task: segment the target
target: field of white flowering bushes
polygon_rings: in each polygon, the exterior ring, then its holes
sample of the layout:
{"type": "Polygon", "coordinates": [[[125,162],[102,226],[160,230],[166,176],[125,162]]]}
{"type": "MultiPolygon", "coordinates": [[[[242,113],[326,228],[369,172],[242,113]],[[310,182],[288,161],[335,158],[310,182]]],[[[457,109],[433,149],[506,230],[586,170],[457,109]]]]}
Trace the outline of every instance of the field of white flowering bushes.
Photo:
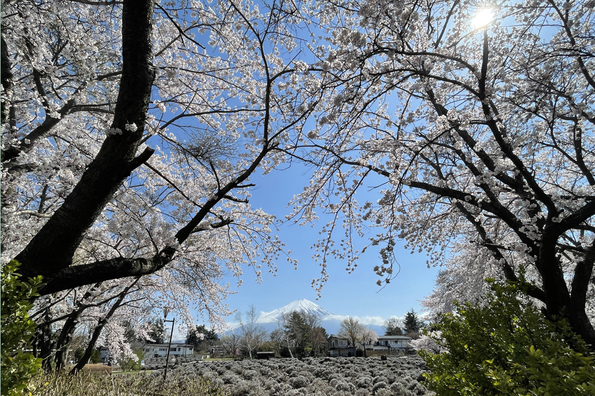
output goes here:
{"type": "Polygon", "coordinates": [[[202,361],[179,366],[172,371],[179,375],[188,376],[200,376],[234,396],[247,395],[253,396],[268,395],[290,396],[295,395],[344,396],[355,395],[359,396],[370,395],[380,396],[397,395],[401,396],[426,395],[435,395],[425,388],[422,374],[427,369],[424,362],[417,356],[402,356],[400,357],[390,357],[386,360],[376,357],[363,358],[357,357],[286,359],[227,361],[202,361]]]}

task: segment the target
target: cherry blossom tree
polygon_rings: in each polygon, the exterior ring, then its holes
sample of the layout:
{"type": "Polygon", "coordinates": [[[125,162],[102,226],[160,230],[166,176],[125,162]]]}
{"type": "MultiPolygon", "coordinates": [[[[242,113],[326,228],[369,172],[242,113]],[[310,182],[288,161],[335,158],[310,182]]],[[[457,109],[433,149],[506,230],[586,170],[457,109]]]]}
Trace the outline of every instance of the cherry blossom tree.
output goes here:
{"type": "Polygon", "coordinates": [[[365,328],[362,333],[361,343],[362,345],[364,357],[367,357],[367,350],[366,346],[370,346],[375,344],[378,339],[378,335],[373,329],[369,328],[365,328]]]}
{"type": "MultiPolygon", "coordinates": [[[[527,295],[542,304],[549,318],[566,318],[574,330],[595,346],[594,277],[595,152],[594,1],[529,1],[485,3],[491,10],[485,13],[477,1],[348,1],[318,2],[315,7],[327,36],[311,45],[318,58],[310,67],[324,70],[325,99],[317,104],[321,110],[316,125],[290,153],[313,165],[313,176],[307,189],[295,201],[294,216],[314,217],[312,208],[318,207],[332,216],[318,245],[323,274],[318,283],[326,281],[326,258],[329,253],[346,260],[352,270],[361,252],[352,242],[355,235],[364,235],[367,227],[378,229],[370,245],[380,245],[382,264],[374,268],[384,283],[393,278],[395,240],[403,239],[411,250],[429,253],[428,265],[446,264],[434,297],[449,294],[477,298],[484,289],[484,276],[503,278],[521,284],[527,295]],[[376,188],[380,199],[358,202],[356,193],[366,187],[376,188]],[[477,14],[491,15],[492,20],[474,23],[477,14]]],[[[434,302],[447,303],[446,299],[434,298],[434,302]]]]}
{"type": "MultiPolygon", "coordinates": [[[[258,280],[263,265],[273,272],[284,247],[271,231],[275,218],[249,204],[251,178],[256,171],[266,173],[285,160],[283,150],[291,130],[302,128],[314,108],[310,104],[320,96],[320,90],[305,85],[299,77],[307,70],[297,55],[309,50],[294,32],[307,30],[308,21],[299,15],[299,3],[280,0],[259,7],[251,2],[232,1],[74,0],[25,1],[2,0],[2,121],[2,263],[14,258],[21,262],[20,273],[26,278],[42,274],[44,282],[34,314],[39,324],[38,344],[41,356],[63,350],[77,331],[87,331],[94,343],[112,343],[113,349],[123,351],[121,323],[132,320],[138,333],[147,332],[143,322],[133,319],[149,315],[160,316],[162,308],[170,308],[191,324],[191,309],[209,313],[209,321],[221,329],[221,316],[228,313],[223,301],[228,285],[220,284],[224,271],[240,277],[243,264],[251,266],[258,280]],[[108,340],[99,330],[109,329],[108,340]]],[[[59,366],[64,358],[56,356],[59,366]]]]}

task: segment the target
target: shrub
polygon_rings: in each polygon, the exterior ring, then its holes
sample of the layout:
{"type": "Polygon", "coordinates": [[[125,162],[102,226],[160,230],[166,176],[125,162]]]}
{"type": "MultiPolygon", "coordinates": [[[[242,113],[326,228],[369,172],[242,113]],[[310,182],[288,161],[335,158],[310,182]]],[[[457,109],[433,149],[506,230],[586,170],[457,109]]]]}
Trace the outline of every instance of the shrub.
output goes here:
{"type": "Polygon", "coordinates": [[[240,381],[240,378],[236,375],[230,372],[228,372],[221,377],[224,383],[227,384],[235,384],[240,381]]]}
{"type": "Polygon", "coordinates": [[[372,384],[372,378],[368,376],[360,376],[362,377],[358,377],[356,381],[356,386],[359,388],[365,388],[365,389],[369,388],[372,384]]]}
{"type": "Polygon", "coordinates": [[[346,381],[338,381],[335,386],[335,388],[337,391],[344,392],[351,392],[355,391],[355,387],[353,384],[345,382],[346,381]]]}
{"type": "Polygon", "coordinates": [[[390,387],[391,392],[396,396],[411,396],[412,394],[402,383],[398,382],[394,382],[390,387]]]}
{"type": "Polygon", "coordinates": [[[243,375],[246,380],[251,380],[257,377],[258,376],[258,372],[255,370],[249,370],[251,369],[244,371],[243,375]]]}
{"type": "Polygon", "coordinates": [[[187,396],[227,396],[230,392],[225,392],[221,388],[200,378],[190,376],[174,371],[164,384],[163,374],[156,375],[147,373],[133,374],[127,374],[97,375],[90,371],[83,370],[73,376],[65,373],[58,373],[54,372],[49,374],[44,373],[33,378],[32,382],[36,387],[35,395],[42,396],[66,395],[71,396],[110,395],[164,396],[168,395],[187,396]]]}
{"type": "Polygon", "coordinates": [[[313,374],[309,371],[305,370],[300,370],[297,374],[298,376],[302,376],[306,378],[309,382],[313,380],[315,378],[313,374]]]}
{"type": "Polygon", "coordinates": [[[324,367],[319,367],[314,370],[314,376],[318,378],[328,380],[333,372],[333,371],[324,367]]]}
{"type": "Polygon", "coordinates": [[[396,380],[396,376],[395,373],[390,370],[386,370],[381,371],[377,378],[376,377],[375,382],[378,381],[385,381],[388,383],[386,384],[391,384],[396,380]]]}
{"type": "Polygon", "coordinates": [[[286,396],[299,396],[307,394],[303,392],[302,389],[291,389],[293,390],[289,390],[283,395],[286,396]]]}
{"type": "Polygon", "coordinates": [[[261,375],[267,377],[272,375],[273,373],[273,372],[269,367],[263,366],[259,368],[259,371],[261,375]]]}
{"type": "Polygon", "coordinates": [[[378,381],[380,382],[376,382],[373,387],[372,390],[374,394],[377,394],[380,389],[384,389],[389,387],[388,386],[387,383],[383,381],[378,381]]]}
{"type": "Polygon", "coordinates": [[[28,386],[30,379],[38,373],[41,367],[41,359],[37,359],[30,353],[26,353],[23,351],[30,348],[29,341],[34,334],[36,325],[29,317],[28,313],[32,306],[30,299],[38,294],[36,292],[41,283],[41,276],[27,281],[20,280],[20,274],[16,273],[19,265],[18,261],[12,260],[2,268],[1,283],[1,319],[0,323],[1,331],[1,395],[16,395],[29,391],[28,386]]]}
{"type": "Polygon", "coordinates": [[[132,370],[137,371],[141,369],[141,362],[143,358],[143,354],[142,350],[137,350],[133,352],[136,356],[136,359],[130,358],[124,358],[120,361],[119,365],[122,370],[125,371],[130,371],[132,370]]]}
{"type": "Polygon", "coordinates": [[[382,389],[378,389],[374,394],[376,396],[392,396],[393,394],[389,389],[385,388],[380,388],[382,389]]]}
{"type": "Polygon", "coordinates": [[[248,381],[239,380],[230,390],[232,396],[246,396],[250,394],[252,390],[256,390],[258,388],[254,384],[248,381]]]}
{"type": "Polygon", "coordinates": [[[241,365],[237,364],[232,367],[231,371],[239,375],[243,375],[245,369],[241,365]]]}
{"type": "Polygon", "coordinates": [[[417,395],[423,395],[426,393],[427,389],[422,385],[418,382],[413,382],[408,388],[411,392],[412,394],[417,395]]]}
{"type": "Polygon", "coordinates": [[[456,314],[443,314],[435,329],[441,332],[441,339],[436,339],[437,343],[447,348],[448,353],[434,354],[424,351],[419,352],[432,372],[426,374],[431,388],[441,395],[503,395],[552,394],[595,395],[595,360],[580,337],[572,333],[566,321],[552,322],[547,320],[533,304],[519,299],[519,290],[513,285],[502,285],[491,281],[493,291],[489,294],[485,305],[456,304],[456,314]]]}
{"type": "Polygon", "coordinates": [[[306,377],[302,375],[298,375],[297,377],[294,377],[290,379],[290,383],[292,387],[296,389],[301,388],[307,387],[309,385],[310,381],[306,377]]]}

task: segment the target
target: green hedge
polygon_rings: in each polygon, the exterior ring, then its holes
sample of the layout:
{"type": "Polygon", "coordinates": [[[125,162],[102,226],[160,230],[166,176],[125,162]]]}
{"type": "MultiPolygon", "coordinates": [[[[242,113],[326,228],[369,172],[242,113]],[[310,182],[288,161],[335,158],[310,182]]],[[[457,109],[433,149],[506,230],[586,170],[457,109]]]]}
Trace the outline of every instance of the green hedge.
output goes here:
{"type": "Polygon", "coordinates": [[[32,306],[31,300],[36,294],[37,289],[41,283],[41,276],[26,282],[22,281],[17,271],[19,263],[13,260],[2,268],[1,289],[1,389],[2,395],[18,395],[29,393],[28,384],[31,378],[37,374],[41,367],[41,360],[26,352],[30,347],[29,341],[34,334],[36,325],[29,317],[29,311],[32,306]]]}
{"type": "Polygon", "coordinates": [[[566,321],[549,322],[533,304],[522,300],[521,294],[513,284],[502,285],[491,281],[492,290],[484,304],[456,304],[455,313],[443,314],[432,330],[441,337],[431,336],[449,352],[437,354],[419,351],[432,373],[426,374],[430,387],[440,395],[588,395],[595,395],[595,358],[580,337],[572,333],[566,321]]]}

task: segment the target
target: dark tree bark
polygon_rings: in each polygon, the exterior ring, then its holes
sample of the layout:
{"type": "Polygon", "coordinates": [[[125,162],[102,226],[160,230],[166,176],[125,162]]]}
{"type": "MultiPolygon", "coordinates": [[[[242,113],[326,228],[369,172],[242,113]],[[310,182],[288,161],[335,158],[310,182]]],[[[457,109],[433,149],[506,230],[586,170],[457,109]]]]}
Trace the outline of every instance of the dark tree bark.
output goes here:
{"type": "Polygon", "coordinates": [[[51,362],[52,352],[54,345],[52,341],[52,333],[51,324],[49,318],[49,313],[46,309],[45,315],[45,321],[36,327],[35,334],[32,341],[33,352],[36,357],[42,359],[42,368],[46,371],[51,371],[51,362]]]}
{"type": "Polygon", "coordinates": [[[122,29],[122,44],[123,68],[118,98],[111,130],[119,130],[122,134],[108,134],[98,154],[72,192],[65,200],[63,204],[16,258],[21,264],[20,271],[25,278],[42,275],[46,282],[51,282],[52,278],[71,265],[73,256],[84,236],[87,229],[91,226],[122,183],[134,170],[150,157],[152,150],[147,150],[136,158],[136,153],[142,137],[155,72],[151,63],[152,52],[151,41],[153,4],[153,0],[125,0],[123,4],[122,29]],[[137,131],[127,130],[126,126],[134,123],[137,127],[137,131]]]}
{"type": "MultiPolygon", "coordinates": [[[[146,162],[153,152],[150,148],[137,156],[137,150],[143,138],[143,133],[154,77],[151,42],[153,0],[124,0],[122,18],[122,46],[123,66],[117,102],[110,131],[118,131],[108,134],[99,152],[83,174],[80,180],[58,209],[15,259],[22,263],[20,271],[24,278],[43,275],[44,286],[38,290],[41,296],[86,285],[104,281],[151,274],[163,268],[174,259],[178,248],[171,246],[160,247],[161,251],[141,257],[127,258],[119,257],[73,266],[73,258],[87,231],[113,198],[115,193],[136,168],[146,162]],[[138,128],[133,131],[126,128],[132,123],[138,128]]],[[[201,231],[196,227],[210,215],[213,208],[222,201],[230,198],[230,194],[234,189],[246,187],[244,183],[270,151],[275,149],[269,138],[271,100],[270,96],[276,79],[282,74],[268,76],[264,102],[263,130],[265,139],[261,149],[250,164],[234,178],[219,186],[217,192],[201,205],[199,210],[189,222],[178,230],[175,236],[179,244],[184,243],[192,234],[201,231]]],[[[3,163],[10,173],[13,161],[22,153],[30,149],[35,141],[46,137],[53,126],[44,122],[35,129],[16,147],[10,147],[3,152],[3,163]]],[[[78,109],[76,103],[67,102],[62,108],[63,115],[78,109]]],[[[212,224],[211,228],[228,225],[234,219],[221,219],[220,224],[212,224]]]]}
{"type": "Polygon", "coordinates": [[[71,375],[78,373],[88,362],[91,357],[98,339],[105,325],[106,325],[117,310],[122,304],[131,288],[135,285],[140,278],[138,278],[122,291],[104,318],[102,318],[94,329],[93,333],[83,356],[72,369],[70,372],[71,375]]]}
{"type": "Polygon", "coordinates": [[[80,317],[85,308],[81,307],[80,308],[72,312],[66,321],[60,332],[60,334],[56,343],[56,354],[54,358],[55,366],[55,370],[60,370],[64,368],[66,361],[66,356],[68,348],[77,325],[80,317]]]}
{"type": "Polygon", "coordinates": [[[11,62],[10,62],[8,49],[4,39],[4,35],[2,32],[0,45],[1,47],[1,70],[0,72],[1,82],[4,92],[1,102],[1,108],[0,112],[1,116],[0,120],[3,125],[9,121],[11,127],[14,126],[14,108],[11,103],[10,98],[12,95],[14,85],[13,74],[11,68],[11,62]]]}
{"type": "Polygon", "coordinates": [[[99,286],[99,283],[93,287],[89,288],[80,301],[76,305],[75,309],[70,313],[63,326],[57,339],[55,348],[56,350],[56,354],[54,359],[56,371],[64,368],[66,363],[66,357],[68,349],[72,340],[73,335],[80,318],[82,314],[90,305],[83,303],[92,296],[95,288],[99,286]]]}

